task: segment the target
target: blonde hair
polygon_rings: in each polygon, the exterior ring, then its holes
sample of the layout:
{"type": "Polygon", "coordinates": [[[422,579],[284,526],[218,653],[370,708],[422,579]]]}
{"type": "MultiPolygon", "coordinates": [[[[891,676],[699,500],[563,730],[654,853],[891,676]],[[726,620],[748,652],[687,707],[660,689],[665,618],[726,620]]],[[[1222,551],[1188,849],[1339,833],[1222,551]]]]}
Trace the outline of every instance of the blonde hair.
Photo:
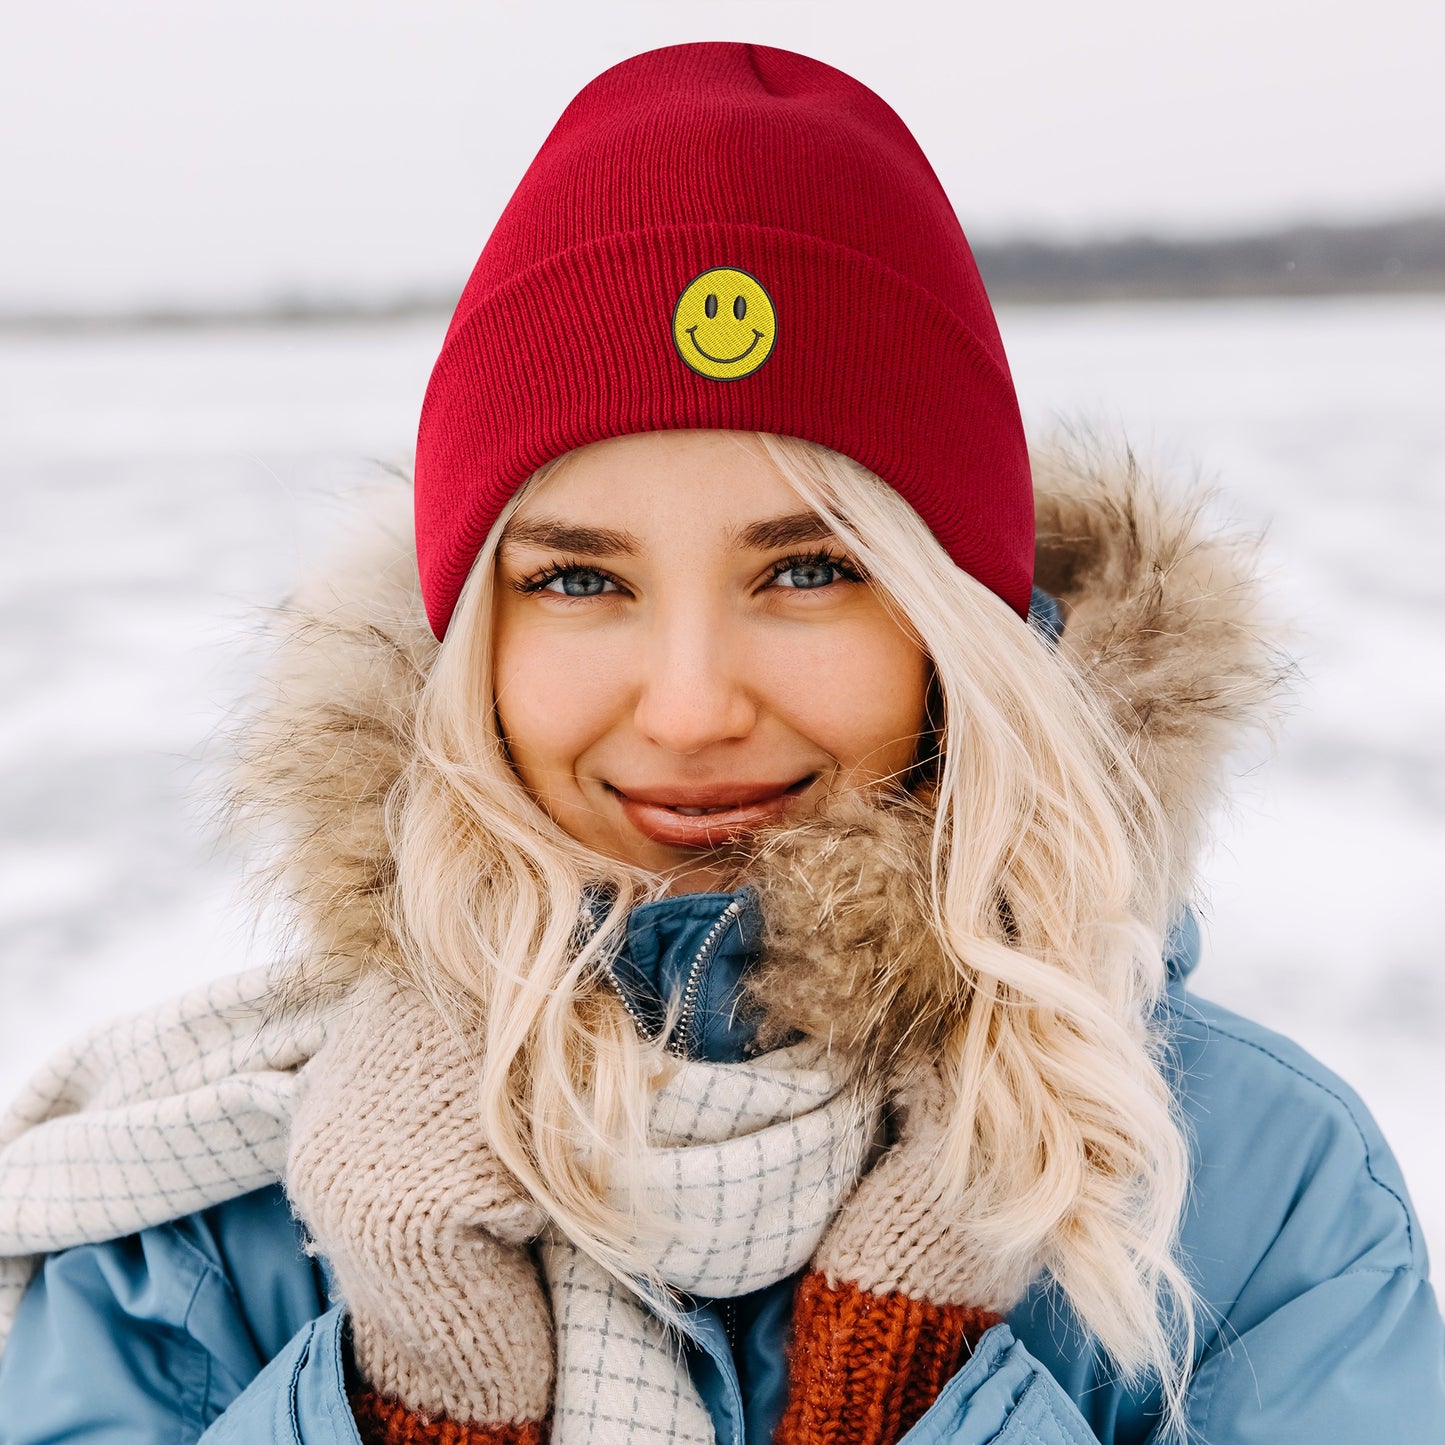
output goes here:
{"type": "MultiPolygon", "coordinates": [[[[755,444],[805,502],[825,518],[932,660],[938,701],[929,923],[970,1000],[941,1058],[958,1102],[939,1164],[956,1198],[970,1199],[969,1230],[998,1256],[1041,1260],[1081,1321],[1127,1377],[1158,1376],[1167,1428],[1182,1434],[1184,1385],[1193,1347],[1193,1291],[1175,1256],[1187,1181],[1187,1149],[1164,1076],[1164,1041],[1153,1020],[1165,980],[1161,946],[1177,881],[1170,876],[1165,821],[1116,728],[1079,674],[991,593],[959,571],[903,498],[859,465],[814,443],[760,434],[755,444]]],[[[666,883],[594,853],[565,834],[530,797],[511,770],[492,701],[491,621],[496,548],[518,493],[479,554],[419,700],[413,757],[388,806],[397,875],[395,928],[411,971],[446,1012],[478,1037],[483,1127],[491,1147],[576,1243],[619,1278],[656,1293],[628,1183],[647,1148],[648,1101],[666,1056],[642,1039],[599,975],[633,903],[666,883]],[[602,927],[584,938],[578,922],[589,889],[604,889],[612,904],[602,927]]]]}

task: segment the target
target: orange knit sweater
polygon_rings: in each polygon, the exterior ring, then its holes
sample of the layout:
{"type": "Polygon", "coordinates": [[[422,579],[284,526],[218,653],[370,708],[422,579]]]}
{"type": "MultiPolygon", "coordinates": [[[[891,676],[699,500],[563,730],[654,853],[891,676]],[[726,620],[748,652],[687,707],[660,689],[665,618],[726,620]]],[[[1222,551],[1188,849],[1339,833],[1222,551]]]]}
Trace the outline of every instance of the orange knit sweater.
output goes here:
{"type": "MultiPolygon", "coordinates": [[[[873,1295],[847,1283],[832,1287],[820,1273],[809,1273],[802,1278],[796,1294],[789,1359],[789,1391],[785,1412],[774,1437],[774,1445],[893,1445],[926,1412],[984,1332],[1001,1318],[984,1310],[933,1304],[899,1294],[873,1295]]],[[[485,1426],[432,1420],[369,1391],[350,1396],[363,1445],[546,1445],[547,1421],[485,1426]]]]}
{"type": "Polygon", "coordinates": [[[927,1411],[984,1331],[1000,1320],[998,1315],[965,1307],[941,1306],[899,1294],[873,1294],[847,1283],[832,1287],[820,1273],[805,1274],[796,1295],[789,1363],[788,1402],[774,1438],[775,1445],[893,1445],[927,1411]]]}

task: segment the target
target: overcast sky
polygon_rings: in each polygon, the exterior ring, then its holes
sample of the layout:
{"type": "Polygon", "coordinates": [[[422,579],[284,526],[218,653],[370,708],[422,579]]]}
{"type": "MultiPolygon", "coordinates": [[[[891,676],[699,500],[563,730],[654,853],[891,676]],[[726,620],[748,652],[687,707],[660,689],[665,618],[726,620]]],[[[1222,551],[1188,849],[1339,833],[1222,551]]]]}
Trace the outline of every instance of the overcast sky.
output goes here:
{"type": "Polygon", "coordinates": [[[406,291],[456,292],[511,189],[566,102],[595,73],[637,51],[689,39],[747,39],[805,51],[855,74],[893,104],[921,140],[972,236],[1228,230],[1299,218],[1358,218],[1445,206],[1445,11],[1442,0],[1205,0],[1182,6],[1154,0],[935,0],[388,0],[12,0],[0,39],[0,313],[249,303],[285,297],[374,299],[406,291]]]}

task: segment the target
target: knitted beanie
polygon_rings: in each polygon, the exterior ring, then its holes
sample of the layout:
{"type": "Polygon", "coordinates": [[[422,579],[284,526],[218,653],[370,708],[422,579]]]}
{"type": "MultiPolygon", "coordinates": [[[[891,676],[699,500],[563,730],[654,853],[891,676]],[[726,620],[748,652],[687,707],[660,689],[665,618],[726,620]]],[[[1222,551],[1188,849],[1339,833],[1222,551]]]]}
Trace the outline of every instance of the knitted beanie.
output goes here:
{"type": "Polygon", "coordinates": [[[416,458],[416,525],[421,585],[433,631],[443,635],[470,567],[507,500],[538,466],[574,448],[608,437],[677,427],[772,432],[817,442],[859,461],[906,497],[954,561],[1022,615],[1028,612],[1033,559],[1032,487],[1018,406],[991,306],[952,206],[915,139],[887,103],[850,76],[799,53],[740,43],[695,43],[650,51],[613,67],[586,86],[563,113],[502,214],[462,294],[424,398],[416,458]]]}

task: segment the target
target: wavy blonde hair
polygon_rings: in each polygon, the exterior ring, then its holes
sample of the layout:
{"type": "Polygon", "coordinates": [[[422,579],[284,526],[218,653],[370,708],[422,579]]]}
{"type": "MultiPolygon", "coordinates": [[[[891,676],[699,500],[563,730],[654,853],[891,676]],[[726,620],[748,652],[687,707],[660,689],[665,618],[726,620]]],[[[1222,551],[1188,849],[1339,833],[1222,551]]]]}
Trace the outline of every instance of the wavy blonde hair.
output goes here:
{"type": "MultiPolygon", "coordinates": [[[[1165,980],[1162,943],[1175,890],[1161,813],[1117,729],[1080,675],[991,593],[958,570],[908,503],[861,465],[813,443],[761,434],[755,444],[806,504],[822,515],[932,660],[938,704],[928,922],[969,1003],[941,1054],[958,1102],[940,1164],[955,1199],[969,1199],[969,1230],[999,1255],[1040,1260],[1084,1324],[1127,1378],[1158,1377],[1167,1428],[1182,1434],[1184,1386],[1193,1349],[1193,1291],[1175,1256],[1188,1174],[1187,1148],[1164,1076],[1164,1041],[1152,1020],[1165,980]]],[[[657,1294],[639,1223],[646,1211],[627,1189],[647,1145],[648,1102],[667,1057],[641,1038],[600,975],[633,902],[665,891],[666,882],[589,851],[551,822],[510,769],[492,698],[492,607],[497,542],[524,493],[545,483],[556,462],[538,471],[498,521],[476,561],[419,700],[413,758],[389,801],[388,824],[397,870],[395,929],[411,971],[449,1015],[478,1039],[483,1124],[490,1145],[569,1236],[615,1276],[657,1294]],[[613,896],[607,920],[588,938],[578,931],[585,894],[598,886],[613,896]]]]}

